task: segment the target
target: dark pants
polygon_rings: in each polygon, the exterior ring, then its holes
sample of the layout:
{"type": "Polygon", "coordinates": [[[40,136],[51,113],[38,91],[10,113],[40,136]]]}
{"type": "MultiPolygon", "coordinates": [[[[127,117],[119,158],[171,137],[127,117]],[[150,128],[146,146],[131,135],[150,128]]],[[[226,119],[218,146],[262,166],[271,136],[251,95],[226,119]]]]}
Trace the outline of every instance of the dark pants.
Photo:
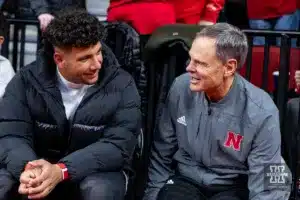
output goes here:
{"type": "MultiPolygon", "coordinates": [[[[95,200],[99,199],[104,200],[123,200],[126,192],[126,181],[123,172],[106,172],[104,173],[98,173],[85,178],[78,184],[72,183],[67,181],[59,184],[48,196],[45,200],[55,200],[59,199],[68,200],[95,200]]],[[[0,200],[23,199],[27,199],[27,198],[19,196],[17,191],[18,187],[17,181],[13,180],[10,174],[6,170],[0,169],[0,200]]]]}
{"type": "Polygon", "coordinates": [[[176,176],[169,180],[167,184],[162,188],[158,195],[158,200],[244,200],[249,199],[248,189],[230,188],[225,190],[221,190],[220,188],[216,189],[208,188],[201,187],[184,178],[185,177],[180,177],[176,176]]]}
{"type": "Polygon", "coordinates": [[[0,200],[5,200],[16,199],[17,194],[16,194],[12,191],[16,191],[18,190],[18,186],[15,183],[17,182],[13,180],[11,174],[4,169],[0,169],[0,200]]]}

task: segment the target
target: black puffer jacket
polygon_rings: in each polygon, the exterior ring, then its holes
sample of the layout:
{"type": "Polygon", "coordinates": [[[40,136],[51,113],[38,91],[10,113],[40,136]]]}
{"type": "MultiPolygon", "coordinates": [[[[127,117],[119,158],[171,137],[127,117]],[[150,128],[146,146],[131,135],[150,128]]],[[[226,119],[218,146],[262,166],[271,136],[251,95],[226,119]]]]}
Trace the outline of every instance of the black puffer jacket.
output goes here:
{"type": "Polygon", "coordinates": [[[104,61],[99,74],[99,81],[87,91],[71,121],[67,120],[61,95],[56,83],[56,67],[43,51],[39,53],[37,61],[29,66],[23,68],[9,84],[0,104],[0,162],[17,180],[27,161],[39,158],[45,158],[53,163],[62,162],[67,166],[72,180],[79,180],[95,172],[129,170],[132,156],[137,140],[137,134],[140,128],[141,119],[140,106],[140,98],[133,79],[128,73],[119,68],[116,60],[110,50],[103,45],[104,61]]]}

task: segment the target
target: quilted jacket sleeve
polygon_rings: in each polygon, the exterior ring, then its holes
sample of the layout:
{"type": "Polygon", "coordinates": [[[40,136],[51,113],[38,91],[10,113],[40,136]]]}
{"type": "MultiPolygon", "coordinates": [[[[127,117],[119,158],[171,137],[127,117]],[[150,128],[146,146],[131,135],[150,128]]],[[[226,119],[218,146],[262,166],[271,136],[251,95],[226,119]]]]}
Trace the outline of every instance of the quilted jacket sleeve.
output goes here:
{"type": "Polygon", "coordinates": [[[3,98],[0,102],[0,148],[0,156],[1,162],[8,171],[18,180],[20,175],[24,168],[25,164],[29,161],[35,160],[38,158],[32,148],[33,144],[33,134],[31,118],[30,116],[25,94],[25,87],[20,74],[17,74],[8,85],[4,94],[3,98]]]}

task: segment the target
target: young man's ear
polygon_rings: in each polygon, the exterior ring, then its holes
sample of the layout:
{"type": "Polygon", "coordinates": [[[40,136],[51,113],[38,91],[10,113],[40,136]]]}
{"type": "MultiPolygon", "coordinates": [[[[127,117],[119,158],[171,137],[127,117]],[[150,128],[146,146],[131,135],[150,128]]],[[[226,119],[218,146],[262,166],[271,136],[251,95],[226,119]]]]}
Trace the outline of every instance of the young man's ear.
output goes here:
{"type": "Polygon", "coordinates": [[[5,39],[4,38],[3,36],[0,36],[0,45],[2,45],[3,44],[5,39]]]}
{"type": "Polygon", "coordinates": [[[58,68],[63,68],[64,64],[63,53],[60,49],[56,48],[55,47],[54,52],[53,58],[58,68]]]}

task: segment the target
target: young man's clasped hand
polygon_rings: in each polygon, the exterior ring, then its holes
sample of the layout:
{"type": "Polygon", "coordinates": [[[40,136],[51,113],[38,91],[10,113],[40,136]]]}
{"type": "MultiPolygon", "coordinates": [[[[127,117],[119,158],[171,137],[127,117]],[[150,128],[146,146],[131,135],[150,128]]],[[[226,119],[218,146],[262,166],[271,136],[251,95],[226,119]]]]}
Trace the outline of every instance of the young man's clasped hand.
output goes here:
{"type": "Polygon", "coordinates": [[[20,177],[20,183],[19,190],[18,190],[20,194],[28,196],[29,199],[40,199],[45,197],[49,195],[54,188],[63,180],[63,176],[61,168],[58,164],[52,164],[45,160],[41,159],[42,160],[36,160],[28,163],[20,177]]]}

